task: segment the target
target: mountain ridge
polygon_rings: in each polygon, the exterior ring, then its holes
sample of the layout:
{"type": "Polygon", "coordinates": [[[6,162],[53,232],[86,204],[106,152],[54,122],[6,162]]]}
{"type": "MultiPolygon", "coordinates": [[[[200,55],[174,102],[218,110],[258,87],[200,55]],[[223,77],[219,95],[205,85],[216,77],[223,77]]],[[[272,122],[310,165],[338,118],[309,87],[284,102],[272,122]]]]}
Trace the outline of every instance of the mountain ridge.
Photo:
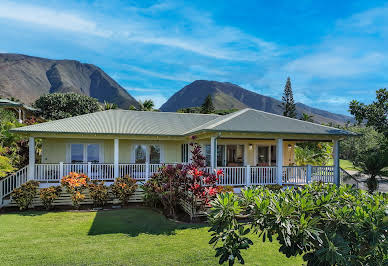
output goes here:
{"type": "MultiPolygon", "coordinates": [[[[216,109],[237,109],[250,108],[281,115],[283,112],[280,101],[272,97],[263,95],[250,91],[230,82],[223,82],[203,80],[197,80],[187,85],[170,97],[167,102],[162,105],[160,109],[162,111],[175,111],[184,108],[201,106],[207,95],[212,95],[214,105],[216,109]]],[[[349,121],[355,121],[352,117],[334,113],[316,108],[308,106],[302,103],[296,103],[296,109],[299,118],[303,112],[313,116],[314,121],[321,123],[326,123],[343,124],[349,121]]]]}
{"type": "Polygon", "coordinates": [[[99,67],[92,64],[84,63],[74,60],[70,60],[64,59],[60,60],[50,59],[20,54],[0,53],[0,95],[3,97],[14,97],[26,104],[32,104],[36,99],[45,94],[58,92],[60,93],[73,92],[97,98],[101,103],[105,101],[116,104],[121,108],[128,109],[130,105],[139,106],[139,104],[130,94],[99,67]]]}

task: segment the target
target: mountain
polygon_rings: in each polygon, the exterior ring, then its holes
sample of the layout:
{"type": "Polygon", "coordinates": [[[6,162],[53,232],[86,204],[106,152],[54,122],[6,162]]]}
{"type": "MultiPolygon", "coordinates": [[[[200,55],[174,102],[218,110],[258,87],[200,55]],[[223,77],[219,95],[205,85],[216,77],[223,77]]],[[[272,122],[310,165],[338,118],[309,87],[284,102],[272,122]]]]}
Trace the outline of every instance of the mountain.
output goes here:
{"type": "Polygon", "coordinates": [[[26,104],[32,104],[36,99],[45,94],[58,92],[62,93],[69,92],[73,92],[86,95],[97,98],[101,102],[105,101],[117,104],[120,108],[127,109],[130,105],[139,106],[138,102],[123,88],[100,68],[94,65],[82,63],[74,60],[54,60],[18,54],[8,54],[0,53],[0,97],[13,97],[20,100],[26,104]]]}
{"type": "MultiPolygon", "coordinates": [[[[247,107],[272,113],[278,114],[282,114],[281,101],[274,98],[262,95],[245,89],[237,85],[227,82],[222,82],[202,80],[197,80],[186,86],[177,92],[164,104],[160,108],[161,111],[176,111],[182,108],[201,106],[208,94],[212,95],[214,105],[216,109],[230,109],[234,108],[238,109],[247,108],[247,107]]],[[[348,116],[333,113],[315,108],[310,107],[301,103],[296,103],[296,108],[299,117],[303,112],[313,116],[313,120],[319,123],[326,123],[343,124],[349,121],[353,121],[353,118],[348,116]]]]}

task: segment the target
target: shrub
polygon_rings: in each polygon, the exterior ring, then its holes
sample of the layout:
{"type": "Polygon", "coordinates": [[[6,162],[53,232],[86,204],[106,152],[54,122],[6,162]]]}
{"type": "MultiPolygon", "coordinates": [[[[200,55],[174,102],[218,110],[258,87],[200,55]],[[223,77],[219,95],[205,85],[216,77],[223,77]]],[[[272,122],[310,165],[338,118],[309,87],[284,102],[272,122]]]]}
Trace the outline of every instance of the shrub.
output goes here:
{"type": "Polygon", "coordinates": [[[276,191],[272,191],[264,187],[252,188],[242,191],[241,199],[227,194],[221,194],[211,203],[213,207],[209,217],[212,235],[211,244],[218,244],[216,256],[220,256],[220,263],[228,261],[232,265],[237,257],[239,262],[244,262],[239,250],[248,248],[253,243],[245,237],[249,227],[265,241],[271,241],[275,236],[280,244],[280,251],[288,257],[302,255],[308,265],[382,265],[387,262],[388,240],[387,242],[388,217],[386,211],[388,200],[387,194],[377,193],[372,195],[364,191],[353,188],[349,185],[340,187],[330,184],[314,183],[303,188],[296,188],[276,191]],[[247,224],[239,223],[237,219],[239,214],[246,212],[247,224]]]}
{"type": "Polygon", "coordinates": [[[18,188],[14,190],[11,194],[12,199],[15,200],[16,203],[20,210],[24,210],[28,208],[31,204],[37,192],[37,189],[39,185],[39,182],[31,180],[23,184],[18,188]]]}
{"type": "Polygon", "coordinates": [[[127,205],[130,198],[133,194],[137,188],[139,186],[136,184],[136,180],[128,176],[125,176],[121,178],[117,178],[114,183],[111,186],[112,191],[115,196],[116,197],[121,201],[123,205],[127,205]]]}
{"type": "Polygon", "coordinates": [[[92,183],[88,184],[88,186],[89,192],[94,204],[94,206],[102,207],[103,206],[108,202],[109,198],[109,188],[105,185],[103,181],[101,182],[96,181],[92,181],[92,183]]]}
{"type": "Polygon", "coordinates": [[[52,205],[54,201],[54,200],[58,198],[62,190],[63,189],[59,186],[51,186],[49,187],[40,189],[40,198],[42,202],[44,207],[48,210],[52,208],[53,207],[52,205]]]}
{"type": "Polygon", "coordinates": [[[80,203],[85,199],[85,195],[81,194],[87,187],[88,181],[89,183],[89,178],[84,174],[74,173],[76,172],[72,172],[68,175],[63,177],[61,181],[62,186],[66,187],[67,192],[72,195],[71,196],[73,206],[77,209],[80,207],[80,203]]]}

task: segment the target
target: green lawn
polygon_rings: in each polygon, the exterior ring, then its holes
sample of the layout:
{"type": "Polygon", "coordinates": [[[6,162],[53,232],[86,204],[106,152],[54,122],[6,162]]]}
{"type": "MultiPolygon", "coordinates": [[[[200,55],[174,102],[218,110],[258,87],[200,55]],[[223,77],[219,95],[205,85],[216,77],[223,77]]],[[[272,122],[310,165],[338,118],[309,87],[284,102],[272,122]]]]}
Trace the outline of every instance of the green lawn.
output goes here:
{"type": "MultiPolygon", "coordinates": [[[[351,161],[347,160],[340,159],[340,167],[344,169],[345,170],[349,170],[358,171],[358,169],[353,165],[351,161]]],[[[333,165],[333,160],[331,159],[328,164],[329,165],[333,165]]]]}
{"type": "MultiPolygon", "coordinates": [[[[209,238],[208,227],[203,225],[178,223],[168,220],[156,212],[146,208],[129,208],[126,209],[96,212],[81,211],[77,212],[41,212],[35,211],[4,214],[0,215],[0,265],[7,265],[53,265],[108,264],[131,265],[217,265],[218,261],[214,256],[214,251],[208,243],[209,238]]],[[[254,246],[244,253],[247,265],[299,265],[303,263],[301,257],[289,258],[278,252],[278,244],[259,241],[256,236],[251,236],[256,239],[254,246]]]]}

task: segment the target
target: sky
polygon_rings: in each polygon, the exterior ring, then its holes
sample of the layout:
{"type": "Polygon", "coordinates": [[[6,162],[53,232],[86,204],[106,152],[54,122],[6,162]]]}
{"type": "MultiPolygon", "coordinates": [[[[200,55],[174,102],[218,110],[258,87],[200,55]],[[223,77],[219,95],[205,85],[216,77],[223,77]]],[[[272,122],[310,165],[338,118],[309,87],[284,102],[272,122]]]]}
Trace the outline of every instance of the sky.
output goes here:
{"type": "Polygon", "coordinates": [[[261,94],[281,99],[287,76],[291,78],[295,101],[337,113],[348,114],[348,103],[354,99],[366,103],[373,101],[376,89],[388,87],[388,1],[369,1],[345,0],[251,1],[217,0],[207,1],[135,1],[127,0],[75,1],[71,0],[15,1],[0,0],[0,53],[18,53],[54,59],[72,59],[99,66],[138,100],[153,99],[158,108],[175,92],[195,80],[202,79],[233,83],[261,94]]]}

